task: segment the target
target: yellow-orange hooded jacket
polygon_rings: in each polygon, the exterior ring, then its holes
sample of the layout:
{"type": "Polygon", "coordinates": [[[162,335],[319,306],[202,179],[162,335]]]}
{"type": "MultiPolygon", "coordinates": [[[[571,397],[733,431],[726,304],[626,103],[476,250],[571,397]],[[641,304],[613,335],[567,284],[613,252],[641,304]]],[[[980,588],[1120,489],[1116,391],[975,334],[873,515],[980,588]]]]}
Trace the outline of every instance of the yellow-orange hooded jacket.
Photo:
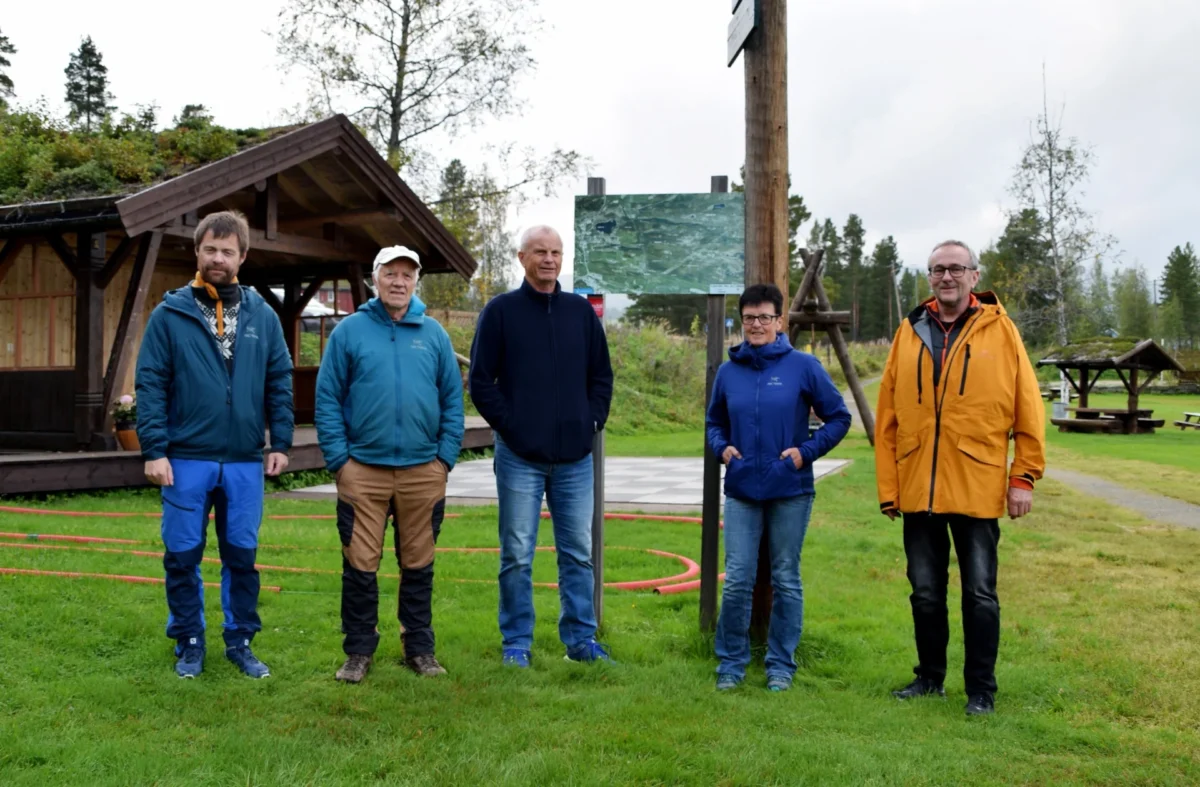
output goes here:
{"type": "Polygon", "coordinates": [[[1043,475],[1045,464],[1045,414],[1038,384],[1018,331],[994,293],[977,293],[975,306],[943,362],[939,386],[934,385],[932,330],[936,330],[928,307],[935,299],[927,300],[904,320],[894,339],[883,376],[877,407],[875,450],[878,494],[881,509],[910,513],[925,512],[964,515],[983,519],[1001,518],[1005,512],[1008,486],[1029,487],[1043,475]],[[1009,467],[1009,438],[1015,443],[1015,455],[1009,467]]]}

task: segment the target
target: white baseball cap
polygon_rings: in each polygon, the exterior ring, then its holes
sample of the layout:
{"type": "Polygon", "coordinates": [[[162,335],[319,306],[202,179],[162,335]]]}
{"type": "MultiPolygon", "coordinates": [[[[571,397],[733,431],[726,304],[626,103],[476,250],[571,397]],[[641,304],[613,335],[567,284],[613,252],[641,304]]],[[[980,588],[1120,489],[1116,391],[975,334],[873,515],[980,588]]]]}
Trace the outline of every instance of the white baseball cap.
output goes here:
{"type": "Polygon", "coordinates": [[[413,262],[419,271],[421,267],[419,256],[415,251],[403,246],[398,246],[384,247],[379,251],[374,260],[372,272],[374,274],[381,266],[398,259],[407,259],[413,262]]]}

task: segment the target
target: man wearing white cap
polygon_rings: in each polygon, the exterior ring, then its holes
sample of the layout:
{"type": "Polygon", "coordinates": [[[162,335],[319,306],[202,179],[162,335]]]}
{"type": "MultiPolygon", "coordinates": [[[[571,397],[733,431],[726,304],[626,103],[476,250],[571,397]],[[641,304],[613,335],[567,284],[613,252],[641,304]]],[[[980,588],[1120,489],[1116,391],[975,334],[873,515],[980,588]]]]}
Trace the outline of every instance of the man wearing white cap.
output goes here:
{"type": "Polygon", "coordinates": [[[435,657],[431,605],[435,543],[443,519],[446,481],[460,450],[464,432],[462,383],[453,347],[444,328],[425,314],[425,305],[414,294],[421,267],[418,253],[404,246],[382,248],[372,265],[377,295],[336,326],[326,346],[317,381],[315,423],[327,468],[336,475],[338,491],[337,526],[343,550],[341,615],[346,661],[335,677],[354,684],[366,677],[379,641],[377,577],[389,515],[395,518],[395,552],[401,569],[398,611],[406,666],[421,675],[434,676],[446,673],[435,657]]]}

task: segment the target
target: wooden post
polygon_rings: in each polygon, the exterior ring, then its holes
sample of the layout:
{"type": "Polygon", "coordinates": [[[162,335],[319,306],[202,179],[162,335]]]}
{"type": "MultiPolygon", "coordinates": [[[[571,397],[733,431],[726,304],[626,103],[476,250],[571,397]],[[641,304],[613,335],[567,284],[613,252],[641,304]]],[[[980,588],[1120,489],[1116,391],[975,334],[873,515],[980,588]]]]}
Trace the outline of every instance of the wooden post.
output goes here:
{"type": "Polygon", "coordinates": [[[257,229],[263,229],[266,240],[275,240],[278,235],[278,207],[279,187],[277,175],[272,175],[265,179],[255,184],[256,193],[255,198],[255,224],[257,229]]]}
{"type": "Polygon", "coordinates": [[[156,265],[157,257],[163,236],[161,232],[153,231],[142,235],[128,286],[117,328],[104,381],[105,418],[104,427],[106,431],[111,427],[111,406],[119,394],[117,386],[121,385],[126,375],[132,356],[129,345],[130,326],[136,326],[134,331],[140,331],[145,303],[156,265]]]}
{"type": "MultiPolygon", "coordinates": [[[[748,40],[744,51],[746,140],[745,153],[745,284],[775,283],[785,295],[788,291],[789,258],[788,243],[788,142],[786,0],[755,0],[759,6],[759,24],[748,40]]],[[[782,330],[787,331],[788,320],[785,313],[782,330]]]]}
{"type": "Polygon", "coordinates": [[[1128,410],[1132,414],[1125,422],[1125,434],[1136,434],[1138,425],[1136,412],[1138,408],[1139,394],[1138,373],[1138,369],[1135,365],[1130,371],[1128,386],[1128,410]]]}
{"type": "Polygon", "coordinates": [[[1091,376],[1090,368],[1084,365],[1081,369],[1081,385],[1078,390],[1079,400],[1079,407],[1084,408],[1088,407],[1088,400],[1091,386],[1088,381],[1091,376]]]}
{"type": "Polygon", "coordinates": [[[367,290],[365,284],[365,278],[361,263],[353,262],[348,265],[349,277],[348,283],[350,289],[353,307],[355,311],[364,303],[368,300],[367,290]]]}
{"type": "MultiPolygon", "coordinates": [[[[601,429],[594,434],[592,451],[594,480],[592,530],[592,557],[594,577],[593,598],[594,612],[598,626],[602,625],[603,617],[604,589],[603,581],[604,569],[605,435],[601,429]]],[[[606,192],[606,182],[604,178],[588,177],[587,192],[589,196],[603,196],[606,192]]]]}
{"type": "MultiPolygon", "coordinates": [[[[700,626],[703,631],[715,630],[718,592],[718,559],[719,555],[721,460],[712,450],[704,437],[704,444],[700,609],[700,626]]],[[[717,371],[722,361],[724,347],[725,295],[709,295],[707,299],[707,344],[705,406],[711,401],[713,385],[717,371]]],[[[728,193],[728,176],[712,176],[710,190],[714,193],[728,193]]]]}
{"type": "Polygon", "coordinates": [[[106,237],[104,233],[90,233],[80,232],[77,236],[75,279],[76,305],[74,411],[74,425],[77,446],[82,450],[96,450],[103,447],[104,441],[101,432],[105,414],[103,348],[103,330],[104,292],[99,280],[106,256],[106,237]]]}
{"type": "Polygon", "coordinates": [[[285,340],[294,366],[298,363],[299,355],[299,339],[298,334],[299,328],[297,320],[298,312],[296,306],[300,297],[300,281],[295,278],[289,278],[285,283],[284,287],[283,310],[281,317],[285,340]]]}
{"type": "MultiPolygon", "coordinates": [[[[785,295],[789,289],[788,210],[788,150],[786,0],[752,0],[758,4],[757,25],[743,51],[745,81],[745,284],[774,283],[785,295]]],[[[769,534],[764,526],[761,543],[756,585],[754,590],[750,632],[753,641],[765,642],[771,604],[769,534]]],[[[788,332],[789,317],[786,310],[781,319],[783,332],[788,332]]]]}

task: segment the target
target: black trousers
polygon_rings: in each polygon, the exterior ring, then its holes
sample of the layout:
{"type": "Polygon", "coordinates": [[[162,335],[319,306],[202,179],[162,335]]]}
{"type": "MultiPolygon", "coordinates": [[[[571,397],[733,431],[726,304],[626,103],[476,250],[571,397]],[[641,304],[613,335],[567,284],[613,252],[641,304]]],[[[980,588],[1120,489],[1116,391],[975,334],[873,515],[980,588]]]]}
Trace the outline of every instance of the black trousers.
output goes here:
{"type": "Polygon", "coordinates": [[[957,515],[904,514],[903,532],[908,578],[912,587],[911,602],[919,664],[913,671],[919,676],[941,684],[947,672],[946,653],[949,636],[947,594],[950,539],[952,535],[961,577],[962,611],[965,651],[964,676],[966,693],[996,693],[995,668],[1000,634],[1000,608],[996,591],[997,573],[997,553],[1000,531],[997,519],[978,519],[957,515]]]}

